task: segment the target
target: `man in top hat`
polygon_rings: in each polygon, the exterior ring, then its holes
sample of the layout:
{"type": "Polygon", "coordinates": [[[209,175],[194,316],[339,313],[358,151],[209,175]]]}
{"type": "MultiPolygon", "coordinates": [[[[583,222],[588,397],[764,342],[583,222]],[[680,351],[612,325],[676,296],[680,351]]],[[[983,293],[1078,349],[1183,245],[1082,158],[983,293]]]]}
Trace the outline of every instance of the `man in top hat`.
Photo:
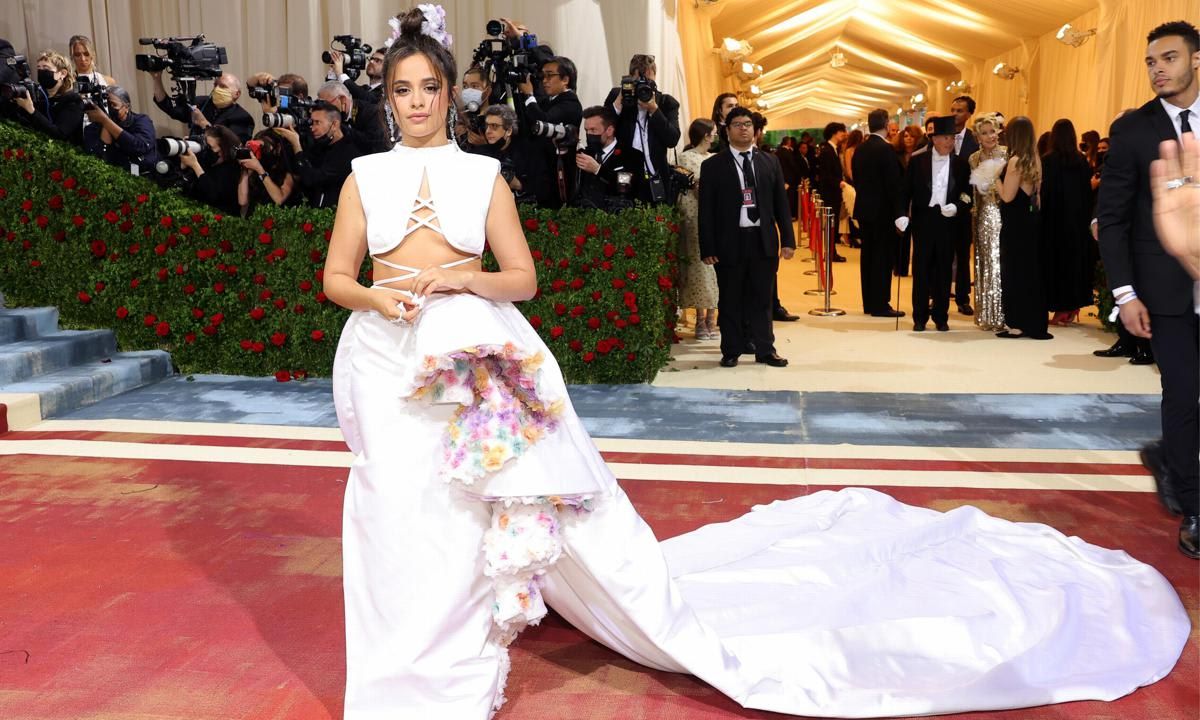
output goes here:
{"type": "Polygon", "coordinates": [[[948,309],[956,238],[962,230],[961,224],[968,221],[971,201],[969,162],[954,153],[956,129],[954,117],[937,117],[932,121],[931,150],[911,158],[904,183],[902,207],[909,209],[909,217],[898,218],[894,224],[902,232],[912,225],[914,244],[912,306],[915,332],[924,331],[931,315],[937,331],[948,331],[948,309]]]}

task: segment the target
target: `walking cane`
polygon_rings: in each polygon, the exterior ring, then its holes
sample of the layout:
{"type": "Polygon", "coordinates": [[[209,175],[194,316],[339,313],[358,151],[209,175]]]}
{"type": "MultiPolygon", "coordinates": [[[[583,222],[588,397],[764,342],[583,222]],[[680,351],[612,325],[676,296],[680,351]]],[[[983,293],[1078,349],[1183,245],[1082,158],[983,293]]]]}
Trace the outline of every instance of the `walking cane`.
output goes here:
{"type": "Polygon", "coordinates": [[[824,280],[824,307],[810,310],[808,314],[816,316],[837,316],[844,315],[845,311],[830,306],[830,297],[835,291],[831,290],[832,280],[832,261],[830,241],[836,229],[836,224],[838,220],[834,215],[834,208],[825,206],[822,210],[824,217],[824,230],[822,240],[825,279],[824,280]]]}

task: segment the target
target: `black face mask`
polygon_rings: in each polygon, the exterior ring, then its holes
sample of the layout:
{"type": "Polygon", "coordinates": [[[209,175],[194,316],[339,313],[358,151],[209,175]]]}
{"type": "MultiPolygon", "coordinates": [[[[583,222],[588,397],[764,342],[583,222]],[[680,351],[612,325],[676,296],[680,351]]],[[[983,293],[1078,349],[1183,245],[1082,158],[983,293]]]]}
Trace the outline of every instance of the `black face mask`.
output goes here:
{"type": "Polygon", "coordinates": [[[45,69],[38,69],[37,74],[37,80],[39,85],[46,90],[50,90],[56,86],[58,82],[54,75],[54,71],[45,69]]]}
{"type": "Polygon", "coordinates": [[[313,143],[317,146],[322,147],[327,146],[331,143],[332,139],[330,133],[326,133],[326,134],[318,137],[316,136],[312,137],[313,143]]]}
{"type": "Polygon", "coordinates": [[[604,146],[603,135],[589,134],[586,135],[586,152],[590,155],[597,157],[603,150],[604,146]]]}
{"type": "Polygon", "coordinates": [[[1096,162],[1097,166],[1103,165],[1106,159],[1107,151],[1099,151],[1096,156],[1096,162]]]}
{"type": "Polygon", "coordinates": [[[116,110],[110,110],[106,113],[110,119],[119,126],[125,125],[120,116],[120,112],[116,110]]]}

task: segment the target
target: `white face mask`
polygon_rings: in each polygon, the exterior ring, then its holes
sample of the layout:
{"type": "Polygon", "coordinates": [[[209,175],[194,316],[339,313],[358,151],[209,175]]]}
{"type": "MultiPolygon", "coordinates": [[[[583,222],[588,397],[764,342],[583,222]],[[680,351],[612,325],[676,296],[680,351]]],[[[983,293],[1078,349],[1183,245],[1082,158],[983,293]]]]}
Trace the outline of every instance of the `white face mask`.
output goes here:
{"type": "Polygon", "coordinates": [[[461,95],[464,108],[467,112],[477,112],[483,107],[483,94],[482,90],[470,88],[466,88],[461,91],[461,95]]]}

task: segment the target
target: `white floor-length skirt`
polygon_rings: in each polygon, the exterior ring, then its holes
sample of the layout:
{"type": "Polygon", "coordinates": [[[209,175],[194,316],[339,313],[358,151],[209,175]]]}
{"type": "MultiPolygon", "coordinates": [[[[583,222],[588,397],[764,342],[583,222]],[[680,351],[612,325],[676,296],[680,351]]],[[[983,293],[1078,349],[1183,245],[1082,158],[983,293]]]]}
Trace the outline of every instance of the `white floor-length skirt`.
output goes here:
{"type": "Polygon", "coordinates": [[[966,506],[947,513],[907,506],[872,490],[826,491],[757,508],[743,517],[659,543],[612,477],[569,404],[558,368],[535,332],[512,306],[464,295],[431,300],[415,327],[395,326],[370,313],[354,313],[343,334],[335,368],[335,399],[346,440],[356,455],[345,496],[344,571],[347,655],[346,719],[417,717],[482,720],[503,702],[508,644],[524,624],[538,622],[547,603],[580,630],[633,661],[658,669],[695,674],[746,707],[807,716],[868,717],[1005,709],[1084,699],[1113,700],[1164,677],[1175,666],[1191,628],[1176,592],[1158,572],[1119,551],[1101,549],[1038,524],[1007,522],[966,506]],[[484,419],[511,417],[513,396],[535,410],[523,439],[484,419]],[[493,392],[487,380],[504,375],[505,367],[529,370],[524,392],[493,392]],[[474,378],[456,389],[439,358],[466,347],[472,352],[457,356],[459,376],[474,378]],[[463,471],[471,457],[499,459],[474,474],[463,471]],[[474,382],[474,401],[461,392],[474,382]],[[488,444],[503,435],[505,449],[488,444]]]}

